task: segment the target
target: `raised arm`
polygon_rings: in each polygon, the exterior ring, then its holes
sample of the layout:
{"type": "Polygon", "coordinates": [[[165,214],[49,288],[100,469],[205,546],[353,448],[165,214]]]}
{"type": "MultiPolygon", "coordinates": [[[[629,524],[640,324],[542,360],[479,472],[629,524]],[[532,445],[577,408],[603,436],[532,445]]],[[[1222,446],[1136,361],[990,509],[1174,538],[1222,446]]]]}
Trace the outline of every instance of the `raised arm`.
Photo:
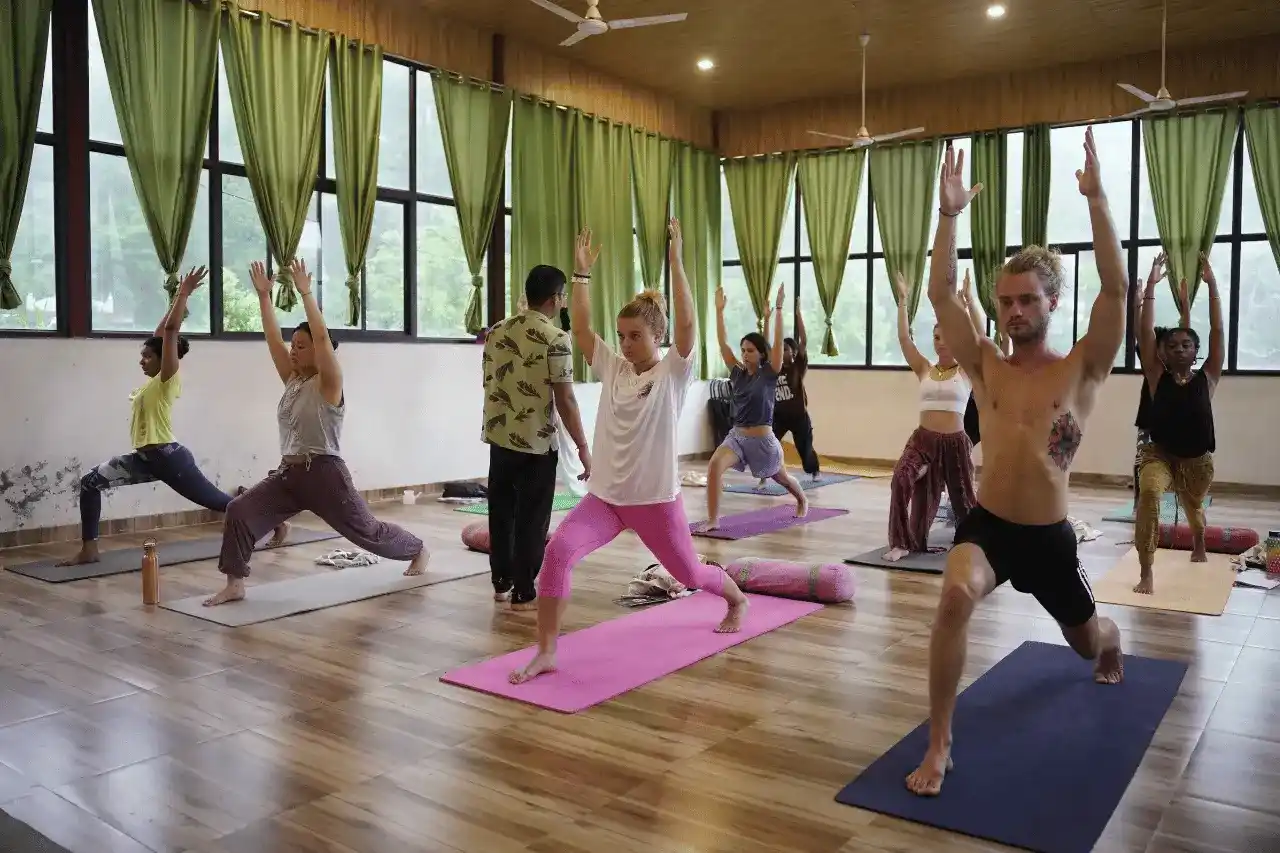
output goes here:
{"type": "MultiPolygon", "coordinates": [[[[1202,253],[1200,257],[1204,282],[1208,288],[1210,328],[1207,353],[1202,368],[1210,384],[1211,393],[1215,390],[1222,373],[1224,358],[1224,340],[1222,310],[1216,278],[1206,255],[1202,253]]],[[[1188,315],[1190,299],[1183,299],[1186,306],[1188,315]]]]}
{"type": "Polygon", "coordinates": [[[966,189],[963,182],[964,151],[957,153],[948,145],[943,161],[939,189],[939,222],[934,242],[928,280],[928,295],[943,335],[958,364],[973,381],[982,376],[983,346],[994,346],[987,338],[976,334],[968,314],[957,291],[958,263],[956,244],[956,219],[982,187],[980,183],[966,189]]]}
{"type": "Polygon", "coordinates": [[[1098,382],[1111,372],[1117,353],[1124,342],[1126,305],[1128,284],[1125,256],[1110,213],[1108,201],[1102,185],[1098,155],[1091,126],[1085,134],[1085,167],[1076,173],[1080,193],[1087,199],[1092,228],[1095,259],[1101,286],[1091,311],[1087,333],[1075,344],[1082,356],[1085,375],[1098,382]]]}
{"type": "Polygon", "coordinates": [[[797,298],[794,314],[794,322],[796,349],[796,360],[807,364],[807,334],[800,305],[797,298]]]}
{"type": "Polygon", "coordinates": [[[340,405],[343,392],[343,378],[341,368],[320,307],[314,295],[312,287],[312,277],[303,261],[296,258],[290,266],[296,289],[301,297],[312,340],[317,371],[319,375],[322,394],[331,405],[340,405]]]}
{"type": "Polygon", "coordinates": [[[725,325],[724,313],[726,298],[722,287],[718,287],[715,296],[717,341],[722,358],[726,366],[730,371],[741,366],[735,352],[727,343],[727,333],[725,325]]]}
{"type": "Polygon", "coordinates": [[[901,272],[896,272],[894,277],[896,290],[898,295],[897,306],[897,331],[898,341],[903,355],[908,365],[918,377],[923,377],[930,368],[930,363],[919,350],[914,343],[910,327],[907,303],[908,299],[907,282],[901,272]]]}
{"type": "Polygon", "coordinates": [[[258,261],[250,265],[250,280],[258,298],[264,335],[272,361],[282,382],[286,384],[294,373],[288,349],[284,342],[271,297],[271,279],[267,276],[265,263],[258,261]]]}
{"type": "Polygon", "coordinates": [[[575,250],[574,273],[570,298],[570,327],[575,346],[579,349],[588,365],[592,365],[597,334],[591,327],[589,287],[592,268],[601,251],[601,246],[592,247],[591,240],[592,234],[590,228],[584,227],[575,240],[575,250]]]}
{"type": "Polygon", "coordinates": [[[682,359],[689,359],[697,343],[697,332],[695,306],[690,287],[683,265],[682,255],[683,245],[682,234],[679,221],[671,217],[669,224],[669,242],[668,251],[671,276],[674,316],[673,343],[682,359]]]}
{"type": "Polygon", "coordinates": [[[970,271],[966,268],[961,291],[961,300],[969,316],[974,329],[980,338],[986,337],[986,329],[985,316],[976,293],[970,271]]]}
{"type": "Polygon", "coordinates": [[[773,329],[773,336],[770,342],[770,366],[775,374],[781,371],[784,356],[783,349],[783,323],[782,314],[785,302],[785,285],[780,284],[774,309],[776,317],[776,325],[773,329]]]}
{"type": "Polygon", "coordinates": [[[187,273],[181,281],[172,303],[156,333],[162,338],[162,348],[160,378],[162,382],[166,382],[178,373],[181,354],[179,350],[178,336],[186,313],[186,305],[190,296],[201,284],[208,270],[202,266],[187,273]]]}

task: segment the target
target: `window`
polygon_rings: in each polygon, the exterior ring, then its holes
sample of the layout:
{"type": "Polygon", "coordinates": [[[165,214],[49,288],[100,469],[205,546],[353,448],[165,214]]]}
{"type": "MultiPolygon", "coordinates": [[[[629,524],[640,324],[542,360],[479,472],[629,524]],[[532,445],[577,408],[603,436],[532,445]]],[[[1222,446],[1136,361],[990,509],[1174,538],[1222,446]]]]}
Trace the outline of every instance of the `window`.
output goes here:
{"type": "Polygon", "coordinates": [[[416,87],[417,107],[417,183],[416,188],[418,193],[443,198],[452,198],[453,194],[449,177],[446,157],[435,102],[433,85],[430,73],[418,70],[416,87]]]}
{"type": "Polygon", "coordinates": [[[472,293],[471,280],[462,244],[455,210],[450,206],[419,201],[417,209],[417,303],[419,336],[441,338],[467,338],[465,318],[467,306],[472,293]]]}
{"type": "Polygon", "coordinates": [[[406,255],[405,236],[407,232],[405,219],[406,209],[402,204],[376,202],[365,268],[364,320],[366,329],[378,331],[403,331],[405,327],[405,269],[406,255]]]}
{"type": "MultiPolygon", "coordinates": [[[[745,334],[759,330],[758,323],[750,298],[743,269],[740,265],[725,267],[721,285],[726,296],[725,319],[726,342],[735,353],[739,351],[739,342],[745,334]]],[[[709,332],[715,336],[715,318],[714,305],[709,315],[709,332]]],[[[713,353],[718,345],[713,336],[709,342],[713,353]]]]}
{"type": "MultiPolygon", "coordinates": [[[[1241,142],[1243,160],[1241,169],[1242,181],[1241,204],[1241,234],[1262,235],[1265,228],[1252,167],[1252,163],[1248,143],[1241,142]]],[[[1224,211],[1230,210],[1224,206],[1224,211]]]]}
{"type": "MultiPolygon", "coordinates": [[[[1095,301],[1101,292],[1101,281],[1097,270],[1095,253],[1091,251],[1081,251],[1076,257],[1077,284],[1074,315],[1075,335],[1077,341],[1087,333],[1095,301]]],[[[1113,362],[1113,367],[1123,367],[1126,363],[1126,344],[1120,347],[1113,362]]],[[[1142,264],[1143,255],[1139,251],[1139,273],[1145,282],[1145,274],[1142,264]]],[[[1156,255],[1154,250],[1147,259],[1145,269],[1149,271],[1151,259],[1156,255]]],[[[1126,336],[1129,322],[1126,318],[1126,336]]],[[[1125,258],[1127,263],[1128,257],[1127,252],[1125,258]]]]}
{"type": "MultiPolygon", "coordinates": [[[[408,189],[410,185],[409,138],[410,81],[413,70],[407,66],[383,60],[382,97],[379,137],[378,185],[385,188],[408,189]]],[[[333,112],[331,107],[332,90],[326,85],[325,98],[325,172],[328,177],[336,179],[333,112]]]]}
{"type": "Polygon", "coordinates": [[[1237,347],[1236,370],[1280,370],[1280,336],[1276,332],[1280,325],[1280,269],[1268,243],[1264,240],[1242,241],[1240,254],[1239,331],[1237,347]]]}
{"type": "MultiPolygon", "coordinates": [[[[221,178],[222,228],[222,295],[223,329],[228,332],[262,332],[262,326],[258,300],[249,278],[250,265],[256,261],[267,262],[272,273],[266,238],[261,225],[247,178],[225,173],[221,178]]],[[[292,312],[276,311],[277,321],[285,332],[306,318],[300,301],[292,312]]],[[[306,260],[317,276],[322,267],[315,262],[319,250],[307,251],[308,238],[304,236],[297,254],[306,260]]],[[[312,232],[311,243],[316,244],[314,223],[309,223],[307,230],[312,232]]]]}
{"type": "Polygon", "coordinates": [[[11,257],[13,284],[24,303],[14,311],[0,311],[0,330],[55,331],[57,327],[56,263],[53,150],[49,145],[37,144],[34,149],[23,209],[11,257]]]}
{"type": "MultiPolygon", "coordinates": [[[[168,307],[167,295],[163,287],[165,276],[158,261],[154,244],[133,185],[128,163],[123,156],[93,152],[90,156],[90,219],[92,326],[97,331],[149,332],[158,325],[168,307]]],[[[189,268],[209,264],[208,198],[206,182],[202,181],[196,204],[196,212],[180,274],[189,268]]],[[[209,290],[207,286],[201,288],[188,303],[189,315],[183,323],[183,331],[189,333],[208,333],[210,329],[209,290]]]]}
{"type": "MultiPolygon", "coordinates": [[[[840,355],[834,358],[822,355],[821,351],[825,330],[825,314],[822,308],[812,262],[805,262],[800,265],[800,305],[808,339],[808,353],[811,365],[862,365],[866,363],[867,348],[866,329],[867,263],[865,259],[848,261],[831,323],[840,355]]],[[[794,331],[790,326],[791,319],[787,316],[788,327],[785,334],[793,335],[794,331]]]]}
{"type": "Polygon", "coordinates": [[[218,157],[222,163],[243,164],[243,153],[238,135],[235,116],[227,78],[224,57],[219,51],[218,62],[217,100],[218,106],[218,157]]]}
{"type": "Polygon", "coordinates": [[[740,253],[737,243],[733,220],[732,209],[727,182],[722,168],[720,173],[721,195],[721,212],[722,256],[724,261],[736,261],[740,259],[740,253]]]}
{"type": "Polygon", "coordinates": [[[52,133],[54,129],[53,79],[52,36],[47,49],[40,105],[37,124],[37,132],[52,133]]]}
{"type": "Polygon", "coordinates": [[[1006,200],[1006,246],[1023,246],[1021,221],[1022,215],[1022,191],[1025,133],[1021,131],[1007,133],[1007,137],[1005,190],[1006,200]]]}
{"type": "MultiPolygon", "coordinates": [[[[1087,204],[1079,192],[1075,172],[1084,166],[1083,144],[1087,127],[1081,126],[1056,128],[1051,131],[1051,168],[1048,234],[1051,245],[1092,242],[1092,229],[1087,204]]],[[[1124,121],[1093,125],[1094,136],[1113,219],[1123,236],[1127,235],[1132,205],[1130,190],[1133,165],[1133,122],[1124,121]]]]}

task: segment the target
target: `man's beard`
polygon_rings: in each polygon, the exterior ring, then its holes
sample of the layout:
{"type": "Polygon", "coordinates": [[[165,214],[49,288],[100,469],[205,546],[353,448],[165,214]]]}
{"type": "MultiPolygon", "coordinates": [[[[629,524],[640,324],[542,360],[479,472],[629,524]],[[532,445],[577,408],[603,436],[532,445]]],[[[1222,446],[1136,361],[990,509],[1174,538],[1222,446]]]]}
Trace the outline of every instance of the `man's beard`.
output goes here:
{"type": "Polygon", "coordinates": [[[1007,329],[1009,337],[1015,344],[1035,344],[1044,341],[1047,336],[1049,321],[1049,315],[1037,322],[1028,321],[1019,326],[1007,329]]]}

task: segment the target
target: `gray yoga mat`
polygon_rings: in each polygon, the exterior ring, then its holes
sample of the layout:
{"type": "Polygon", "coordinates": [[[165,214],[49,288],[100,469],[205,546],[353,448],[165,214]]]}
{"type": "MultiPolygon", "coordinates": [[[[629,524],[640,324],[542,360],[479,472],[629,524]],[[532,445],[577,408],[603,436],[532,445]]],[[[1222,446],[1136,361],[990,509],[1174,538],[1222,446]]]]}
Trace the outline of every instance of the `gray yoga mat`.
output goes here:
{"type": "MultiPolygon", "coordinates": [[[[816,480],[802,471],[791,471],[801,486],[803,491],[810,491],[824,486],[857,480],[859,476],[840,473],[821,472],[816,480]]],[[[725,487],[723,491],[731,493],[764,495],[769,496],[782,496],[788,494],[785,488],[779,484],[768,480],[764,487],[758,486],[758,480],[748,483],[737,483],[725,487]]]]}
{"type": "MultiPolygon", "coordinates": [[[[50,583],[62,583],[141,571],[142,547],[102,550],[100,562],[69,566],[56,566],[61,557],[45,559],[6,567],[8,571],[50,583]]],[[[222,540],[221,536],[196,539],[165,541],[158,543],[158,554],[161,567],[217,558],[220,552],[222,540]]],[[[293,526],[283,547],[337,539],[340,535],[331,530],[319,531],[293,526]]],[[[263,550],[261,542],[257,550],[263,550]]]]}
{"type": "MultiPolygon", "coordinates": [[[[945,569],[947,551],[910,553],[896,562],[885,561],[882,556],[889,550],[889,546],[883,546],[844,560],[846,564],[893,570],[908,571],[936,574],[942,574],[945,569]]],[[[928,543],[930,548],[949,549],[953,541],[955,529],[946,527],[934,527],[930,533],[928,543]]]]}

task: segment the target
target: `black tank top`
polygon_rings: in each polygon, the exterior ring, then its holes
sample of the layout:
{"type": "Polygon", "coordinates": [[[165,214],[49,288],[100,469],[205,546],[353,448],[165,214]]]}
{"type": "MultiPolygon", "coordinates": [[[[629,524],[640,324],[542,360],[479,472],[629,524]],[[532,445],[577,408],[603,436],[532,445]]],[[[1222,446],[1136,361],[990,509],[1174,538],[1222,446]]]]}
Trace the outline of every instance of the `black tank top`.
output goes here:
{"type": "Polygon", "coordinates": [[[1203,371],[1197,371],[1186,385],[1179,385],[1167,371],[1162,374],[1150,403],[1148,425],[1152,440],[1165,451],[1179,458],[1195,458],[1214,451],[1216,447],[1213,416],[1209,384],[1203,371]]]}
{"type": "Polygon", "coordinates": [[[1135,426],[1140,430],[1150,432],[1150,422],[1151,400],[1145,375],[1140,384],[1140,397],[1135,420],[1135,426]]]}

